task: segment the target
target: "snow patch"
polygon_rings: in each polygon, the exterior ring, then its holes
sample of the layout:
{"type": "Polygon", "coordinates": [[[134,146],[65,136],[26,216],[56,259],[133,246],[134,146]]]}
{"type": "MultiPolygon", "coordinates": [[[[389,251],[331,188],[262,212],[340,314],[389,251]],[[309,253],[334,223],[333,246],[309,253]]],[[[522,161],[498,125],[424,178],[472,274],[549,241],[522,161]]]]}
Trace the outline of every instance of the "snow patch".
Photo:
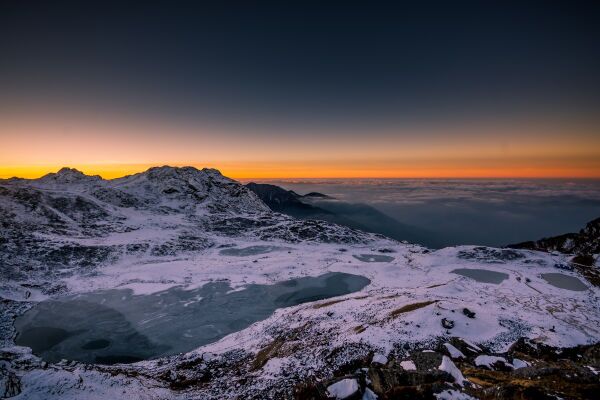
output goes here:
{"type": "Polygon", "coordinates": [[[450,358],[443,355],[442,362],[438,368],[438,369],[449,373],[453,377],[455,381],[458,385],[463,386],[465,379],[460,370],[456,366],[450,358]]]}
{"type": "Polygon", "coordinates": [[[517,369],[527,367],[531,365],[528,362],[515,358],[514,357],[512,365],[514,369],[517,369]]]}
{"type": "Polygon", "coordinates": [[[464,354],[458,349],[456,347],[449,343],[444,343],[444,345],[450,354],[451,358],[465,358],[464,354]]]}
{"type": "Polygon", "coordinates": [[[354,394],[354,393],[358,392],[359,388],[358,382],[354,379],[347,378],[337,382],[327,387],[328,396],[333,398],[342,400],[347,398],[354,394]]]}
{"type": "Polygon", "coordinates": [[[435,394],[436,399],[439,400],[475,400],[477,399],[465,393],[460,392],[455,390],[446,390],[442,392],[435,394]]]}
{"type": "Polygon", "coordinates": [[[411,370],[415,370],[417,369],[416,366],[412,360],[405,360],[407,361],[402,361],[400,364],[403,369],[408,371],[411,370]]]}
{"type": "Polygon", "coordinates": [[[365,391],[362,397],[362,400],[377,400],[378,398],[378,397],[373,391],[368,388],[365,388],[365,391]]]}
{"type": "Polygon", "coordinates": [[[486,367],[490,369],[493,369],[493,365],[498,362],[501,362],[506,365],[512,367],[512,364],[508,363],[506,359],[505,358],[496,356],[481,355],[475,358],[475,365],[478,366],[482,366],[486,367]]]}
{"type": "Polygon", "coordinates": [[[373,356],[372,363],[376,363],[384,365],[387,364],[388,360],[386,356],[382,354],[377,353],[373,356]]]}

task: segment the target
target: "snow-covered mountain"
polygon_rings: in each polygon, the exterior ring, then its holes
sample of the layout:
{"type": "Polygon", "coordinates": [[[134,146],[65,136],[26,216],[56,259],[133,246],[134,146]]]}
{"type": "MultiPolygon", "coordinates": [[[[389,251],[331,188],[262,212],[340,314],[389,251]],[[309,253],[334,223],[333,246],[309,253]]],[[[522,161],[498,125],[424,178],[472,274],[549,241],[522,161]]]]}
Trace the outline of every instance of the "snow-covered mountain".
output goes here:
{"type": "Polygon", "coordinates": [[[58,284],[54,278],[58,269],[64,274],[68,268],[94,268],[100,264],[113,263],[124,257],[141,256],[162,257],[203,250],[214,246],[220,239],[214,237],[244,237],[249,240],[276,239],[291,242],[306,241],[352,243],[364,243],[373,240],[374,236],[350,229],[317,221],[304,222],[272,212],[254,193],[239,183],[224,176],[214,169],[178,168],[165,166],[153,168],[141,173],[113,180],[105,180],[97,176],[87,176],[77,170],[66,168],[38,179],[12,179],[0,181],[0,212],[2,216],[0,238],[0,261],[4,269],[3,279],[47,279],[44,288],[58,284]]]}
{"type": "Polygon", "coordinates": [[[585,398],[600,389],[600,290],[572,267],[568,256],[525,250],[464,246],[433,250],[321,221],[303,221],[271,211],[251,190],[211,169],[161,167],[118,179],[106,180],[66,168],[36,180],[12,179],[0,181],[0,339],[0,395],[22,399],[133,398],[137,399],[310,398],[314,399],[471,398],[525,398],[549,396],[585,398]],[[93,339],[80,348],[94,357],[118,345],[73,322],[73,327],[55,326],[64,315],[57,311],[54,320],[39,311],[75,300],[80,302],[71,313],[104,322],[116,319],[123,336],[150,347],[161,321],[180,338],[163,338],[167,343],[190,341],[196,334],[214,338],[192,350],[128,364],[105,365],[73,360],[47,362],[43,355],[47,349],[57,359],[68,342],[87,335],[93,339]],[[40,345],[16,346],[37,329],[50,329],[40,345]],[[235,313],[242,303],[250,311],[255,300],[261,300],[260,315],[248,319],[235,313]],[[335,289],[330,296],[322,296],[323,283],[301,290],[313,277],[320,277],[335,289]],[[188,324],[212,313],[224,326],[188,324]],[[340,277],[358,276],[363,284],[354,288],[340,277]],[[129,312],[138,303],[143,318],[129,312]],[[17,337],[18,325],[32,328],[17,337]],[[258,293],[259,299],[244,297],[246,293],[258,293]],[[172,320],[169,307],[180,310],[172,320]]]}

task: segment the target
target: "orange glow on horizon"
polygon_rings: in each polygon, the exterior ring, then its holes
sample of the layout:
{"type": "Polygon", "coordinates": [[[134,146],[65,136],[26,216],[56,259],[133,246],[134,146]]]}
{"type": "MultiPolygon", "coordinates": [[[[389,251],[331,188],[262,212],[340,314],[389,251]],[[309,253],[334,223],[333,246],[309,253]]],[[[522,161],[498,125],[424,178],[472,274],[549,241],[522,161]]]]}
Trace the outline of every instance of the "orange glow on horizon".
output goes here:
{"type": "Polygon", "coordinates": [[[0,111],[0,178],[20,177],[37,178],[66,166],[76,168],[85,173],[110,179],[144,171],[153,166],[166,165],[218,168],[224,175],[236,179],[363,178],[600,178],[600,136],[597,129],[599,121],[514,121],[510,123],[476,122],[450,126],[392,127],[369,131],[274,131],[238,130],[221,126],[188,125],[142,118],[135,119],[54,112],[26,114],[0,111]]]}
{"type": "MultiPolygon", "coordinates": [[[[166,164],[173,166],[193,166],[197,168],[216,168],[224,175],[233,179],[241,180],[262,179],[323,179],[327,178],[336,179],[370,178],[405,179],[418,178],[427,179],[443,178],[450,179],[488,178],[492,179],[503,178],[577,178],[600,179],[600,162],[595,162],[586,167],[552,166],[538,166],[514,165],[509,167],[497,165],[479,167],[473,166],[450,166],[408,167],[380,166],[366,163],[362,169],[360,165],[341,165],[337,166],[325,165],[318,165],[304,166],[300,164],[292,163],[275,164],[271,163],[242,163],[202,164],[198,163],[176,164],[166,164]]],[[[41,166],[37,165],[21,166],[0,166],[0,178],[4,179],[14,177],[33,179],[38,178],[48,173],[57,171],[64,166],[78,169],[88,175],[99,175],[105,179],[113,179],[145,171],[150,167],[162,165],[139,164],[131,165],[108,164],[104,165],[67,165],[41,166]]]]}

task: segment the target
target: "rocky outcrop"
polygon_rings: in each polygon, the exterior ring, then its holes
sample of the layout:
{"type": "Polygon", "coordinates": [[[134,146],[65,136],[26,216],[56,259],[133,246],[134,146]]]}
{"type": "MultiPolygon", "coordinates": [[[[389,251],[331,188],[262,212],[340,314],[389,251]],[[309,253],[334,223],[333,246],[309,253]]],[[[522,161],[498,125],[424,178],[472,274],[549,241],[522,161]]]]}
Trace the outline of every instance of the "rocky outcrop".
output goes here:
{"type": "Polygon", "coordinates": [[[361,394],[371,392],[381,400],[410,398],[415,399],[455,398],[460,399],[498,399],[509,400],[566,398],[571,399],[593,399],[600,389],[600,344],[580,346],[569,348],[555,348],[521,338],[505,353],[492,353],[487,349],[469,343],[455,337],[448,342],[440,342],[435,350],[424,349],[407,351],[404,356],[390,357],[386,365],[377,362],[360,365],[351,375],[345,372],[334,378],[320,382],[309,381],[298,385],[295,391],[295,399],[332,399],[327,389],[339,382],[353,381],[358,385],[355,392],[361,394]]]}
{"type": "MultiPolygon", "coordinates": [[[[252,182],[245,185],[252,191],[266,204],[274,211],[292,216],[297,218],[312,219],[319,219],[326,220],[334,217],[334,213],[328,211],[316,206],[303,202],[302,199],[304,197],[293,191],[284,189],[278,186],[269,184],[260,184],[252,182]]],[[[327,197],[318,197],[314,194],[310,197],[321,198],[327,197]]]]}
{"type": "Polygon", "coordinates": [[[530,241],[506,246],[512,248],[535,250],[540,251],[556,251],[567,254],[571,254],[581,256],[592,256],[600,253],[600,217],[587,223],[586,226],[577,233],[569,233],[553,237],[544,238],[536,241],[530,241]]]}

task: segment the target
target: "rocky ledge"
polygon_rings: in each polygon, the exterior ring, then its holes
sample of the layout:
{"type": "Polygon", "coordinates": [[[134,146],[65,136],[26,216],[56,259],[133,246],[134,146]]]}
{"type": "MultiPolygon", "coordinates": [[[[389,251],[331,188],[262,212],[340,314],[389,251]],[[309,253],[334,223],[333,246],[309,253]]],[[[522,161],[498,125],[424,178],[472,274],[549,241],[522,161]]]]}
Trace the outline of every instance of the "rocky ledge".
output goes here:
{"type": "Polygon", "coordinates": [[[508,400],[527,399],[592,399],[600,392],[600,344],[562,348],[552,347],[523,338],[514,343],[506,353],[493,353],[479,345],[454,337],[446,342],[440,342],[432,349],[423,348],[415,349],[405,348],[403,353],[392,357],[380,354],[371,354],[364,359],[340,369],[335,378],[325,381],[309,381],[299,384],[295,389],[294,395],[296,399],[327,400],[332,399],[352,400],[357,399],[504,399],[508,400]]]}

